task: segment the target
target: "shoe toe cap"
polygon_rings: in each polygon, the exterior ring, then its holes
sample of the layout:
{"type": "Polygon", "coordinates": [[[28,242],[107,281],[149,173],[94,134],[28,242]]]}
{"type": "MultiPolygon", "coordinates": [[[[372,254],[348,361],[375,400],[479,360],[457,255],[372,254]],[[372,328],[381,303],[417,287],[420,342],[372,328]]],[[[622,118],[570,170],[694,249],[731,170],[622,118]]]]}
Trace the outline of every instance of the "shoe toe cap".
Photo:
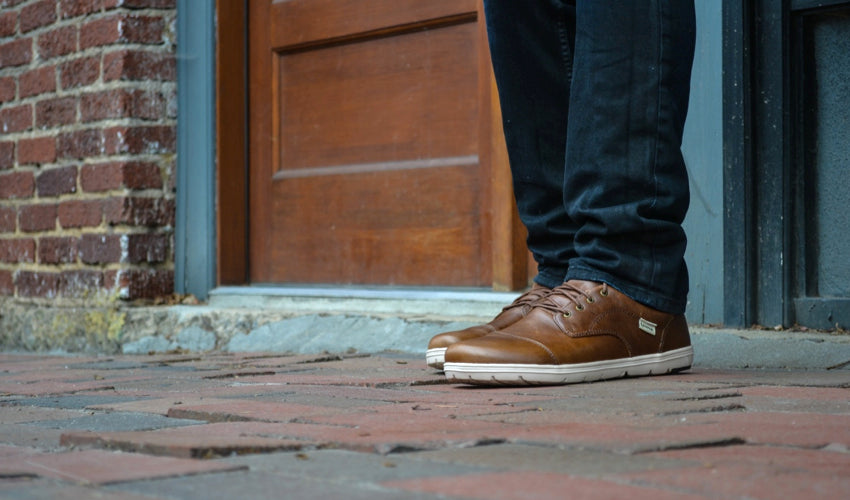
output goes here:
{"type": "Polygon", "coordinates": [[[495,331],[487,325],[480,325],[461,330],[442,333],[435,336],[431,339],[428,345],[428,349],[446,348],[457,343],[482,337],[495,331]]]}
{"type": "Polygon", "coordinates": [[[516,336],[502,332],[496,332],[485,336],[456,343],[448,347],[445,354],[445,363],[525,364],[552,364],[557,363],[555,356],[545,345],[532,339],[516,336]]]}

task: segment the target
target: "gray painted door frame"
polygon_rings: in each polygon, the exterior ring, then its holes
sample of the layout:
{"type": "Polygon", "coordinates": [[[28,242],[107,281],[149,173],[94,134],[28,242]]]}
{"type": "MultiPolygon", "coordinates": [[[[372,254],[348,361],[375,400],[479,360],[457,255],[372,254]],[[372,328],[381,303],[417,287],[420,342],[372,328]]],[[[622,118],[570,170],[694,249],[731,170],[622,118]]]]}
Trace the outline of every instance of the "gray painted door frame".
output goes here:
{"type": "Polygon", "coordinates": [[[806,106],[810,95],[804,37],[807,19],[837,9],[850,13],[850,0],[730,0],[723,2],[723,34],[724,100],[723,108],[724,180],[724,323],[728,326],[748,327],[754,324],[791,326],[797,325],[826,329],[850,327],[850,296],[822,296],[818,290],[816,262],[822,246],[811,235],[817,214],[811,207],[821,193],[813,190],[813,168],[808,159],[809,150],[815,146],[810,140],[806,106]]]}
{"type": "Polygon", "coordinates": [[[174,238],[175,258],[175,288],[178,293],[190,293],[203,300],[216,285],[215,182],[216,178],[215,147],[215,1],[177,0],[177,69],[178,85],[177,96],[178,110],[177,128],[176,217],[174,238]]]}

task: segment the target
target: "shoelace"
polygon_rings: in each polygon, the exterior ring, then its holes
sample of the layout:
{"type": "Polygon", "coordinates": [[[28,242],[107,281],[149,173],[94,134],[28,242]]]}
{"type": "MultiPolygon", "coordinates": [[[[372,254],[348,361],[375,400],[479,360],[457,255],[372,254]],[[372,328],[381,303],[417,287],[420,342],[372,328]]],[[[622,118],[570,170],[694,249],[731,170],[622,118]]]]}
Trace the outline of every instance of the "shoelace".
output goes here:
{"type": "Polygon", "coordinates": [[[540,299],[551,293],[551,289],[541,288],[537,288],[528,291],[520,296],[511,304],[503,308],[503,311],[519,307],[528,306],[532,306],[540,299]]]}
{"type": "MultiPolygon", "coordinates": [[[[574,303],[577,311],[584,311],[584,306],[580,301],[582,297],[589,303],[593,303],[595,300],[591,295],[567,283],[554,288],[541,299],[534,304],[533,307],[564,315],[568,317],[572,314],[565,308],[570,303],[574,303]],[[561,303],[554,300],[555,297],[563,297],[567,299],[567,304],[561,303]]],[[[602,296],[608,296],[607,285],[603,284],[602,290],[600,292],[602,296]]]]}

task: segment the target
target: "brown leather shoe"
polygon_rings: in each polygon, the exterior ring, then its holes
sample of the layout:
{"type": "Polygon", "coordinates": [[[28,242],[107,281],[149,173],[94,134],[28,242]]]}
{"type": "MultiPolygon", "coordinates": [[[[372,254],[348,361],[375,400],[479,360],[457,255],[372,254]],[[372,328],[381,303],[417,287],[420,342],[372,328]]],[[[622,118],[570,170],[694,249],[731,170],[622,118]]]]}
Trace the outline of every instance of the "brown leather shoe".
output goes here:
{"type": "Polygon", "coordinates": [[[435,336],[430,340],[426,353],[426,361],[429,367],[442,370],[444,361],[444,354],[448,346],[461,341],[478,338],[508,326],[523,318],[531,309],[534,303],[552,290],[535,282],[531,289],[518,297],[514,302],[507,306],[489,323],[482,325],[478,325],[461,330],[441,333],[435,336]]]}
{"type": "Polygon", "coordinates": [[[586,281],[572,280],[556,288],[544,298],[536,302],[523,319],[488,335],[453,344],[446,349],[444,370],[449,380],[465,383],[493,385],[563,384],[623,377],[668,373],[687,369],[692,365],[693,352],[684,315],[667,314],[642,305],[607,285],[586,281]]]}

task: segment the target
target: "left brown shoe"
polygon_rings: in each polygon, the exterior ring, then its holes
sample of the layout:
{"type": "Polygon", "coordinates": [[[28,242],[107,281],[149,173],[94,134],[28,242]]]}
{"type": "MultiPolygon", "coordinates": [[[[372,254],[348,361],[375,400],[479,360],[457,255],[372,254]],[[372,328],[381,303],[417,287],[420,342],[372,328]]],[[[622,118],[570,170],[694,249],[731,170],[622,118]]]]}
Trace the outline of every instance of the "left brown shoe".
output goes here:
{"type": "Polygon", "coordinates": [[[685,315],[672,315],[642,305],[607,285],[586,281],[572,280],[556,288],[543,299],[534,304],[533,309],[522,320],[491,334],[451,345],[446,349],[444,370],[449,380],[464,383],[495,385],[563,384],[623,377],[670,373],[691,368],[693,353],[685,315]]]}

